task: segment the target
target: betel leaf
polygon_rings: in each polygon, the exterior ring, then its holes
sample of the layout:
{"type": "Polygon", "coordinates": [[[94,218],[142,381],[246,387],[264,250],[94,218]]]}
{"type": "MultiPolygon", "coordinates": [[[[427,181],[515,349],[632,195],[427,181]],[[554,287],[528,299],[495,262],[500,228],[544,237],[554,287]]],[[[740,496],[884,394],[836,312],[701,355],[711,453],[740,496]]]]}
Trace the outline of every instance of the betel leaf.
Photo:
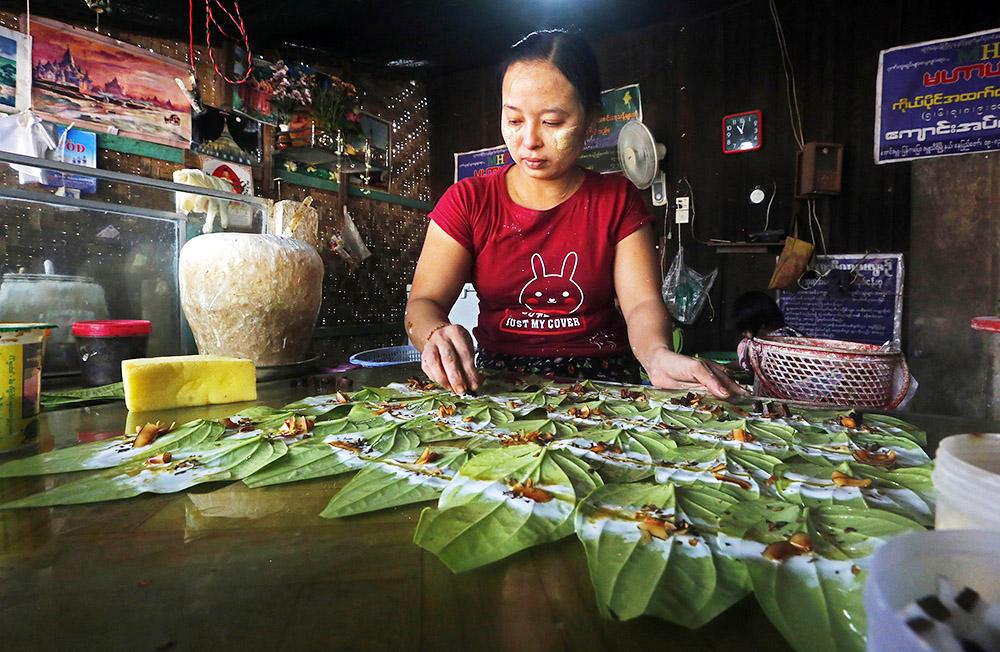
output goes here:
{"type": "Polygon", "coordinates": [[[238,423],[245,427],[251,427],[266,431],[277,431],[285,421],[296,415],[292,412],[284,409],[273,408],[265,406],[254,406],[229,417],[230,420],[238,423]]]}
{"type": "Polygon", "coordinates": [[[321,417],[325,420],[340,418],[348,415],[357,404],[349,402],[341,402],[342,393],[339,398],[337,395],[329,395],[313,397],[307,397],[301,400],[285,405],[282,409],[298,415],[313,417],[317,418],[321,417]]]}
{"type": "Polygon", "coordinates": [[[369,387],[367,386],[355,392],[347,394],[352,401],[359,402],[377,403],[385,401],[391,401],[403,397],[413,396],[414,392],[408,392],[392,387],[369,387]]]}
{"type": "Polygon", "coordinates": [[[465,463],[443,492],[436,509],[428,508],[423,511],[413,541],[433,553],[454,572],[461,572],[500,560],[526,548],[562,538],[573,532],[573,514],[577,501],[601,484],[601,479],[582,462],[565,452],[531,445],[484,450],[465,463]]]}
{"type": "Polygon", "coordinates": [[[756,439],[772,443],[789,445],[796,442],[802,436],[791,426],[771,421],[762,420],[748,419],[745,423],[746,431],[756,439]]]}
{"type": "Polygon", "coordinates": [[[863,432],[852,432],[848,435],[855,447],[877,452],[891,451],[896,454],[895,466],[921,466],[930,464],[930,458],[922,447],[907,437],[863,432]]]}
{"type": "Polygon", "coordinates": [[[712,485],[726,484],[755,495],[770,493],[768,486],[774,467],[781,463],[781,459],[767,454],[747,449],[721,447],[681,446],[667,454],[656,470],[654,476],[656,483],[671,483],[683,485],[695,483],[706,483],[712,485]]]}
{"type": "Polygon", "coordinates": [[[284,442],[260,436],[245,438],[229,438],[182,449],[172,454],[171,460],[166,463],[154,463],[149,460],[132,462],[120,467],[101,471],[79,480],[60,485],[47,491],[7,503],[0,508],[21,508],[88,503],[122,499],[145,493],[174,493],[205,482],[237,480],[251,474],[284,455],[287,449],[284,442]]]}
{"type": "Polygon", "coordinates": [[[469,453],[461,448],[438,447],[400,453],[374,460],[364,468],[334,496],[320,515],[325,518],[336,518],[364,513],[397,506],[437,499],[449,481],[469,457],[469,453]],[[426,452],[430,454],[427,461],[420,461],[426,452]]]}
{"type": "Polygon", "coordinates": [[[851,475],[859,478],[872,480],[874,489],[865,491],[865,500],[867,504],[913,519],[926,526],[932,526],[935,519],[936,493],[932,479],[932,469],[928,466],[887,469],[859,463],[849,463],[845,465],[851,475]]]}
{"type": "Polygon", "coordinates": [[[365,465],[356,453],[334,447],[320,441],[306,440],[289,445],[286,455],[276,462],[243,479],[244,484],[251,488],[255,488],[321,477],[328,477],[357,470],[365,465]]]}
{"type": "Polygon", "coordinates": [[[811,507],[836,504],[877,507],[906,517],[926,525],[933,525],[935,496],[930,469],[926,467],[907,467],[890,470],[859,463],[844,463],[835,467],[800,462],[783,465],[775,470],[775,489],[784,500],[803,504],[811,507]]]}
{"type": "Polygon", "coordinates": [[[41,393],[40,400],[42,410],[53,410],[95,401],[124,400],[125,396],[122,381],[102,386],[54,391],[45,391],[41,393]]]}
{"type": "Polygon", "coordinates": [[[150,457],[162,451],[197,445],[203,442],[216,440],[224,433],[224,427],[216,422],[197,420],[183,425],[159,437],[150,445],[137,448],[131,447],[135,434],[82,444],[0,464],[0,477],[28,476],[110,468],[140,458],[150,457]]]}
{"type": "Polygon", "coordinates": [[[901,436],[911,440],[915,443],[925,446],[927,442],[927,437],[926,432],[900,419],[888,415],[876,414],[865,414],[863,417],[863,423],[868,426],[882,431],[887,434],[901,436]]]}
{"type": "Polygon", "coordinates": [[[549,418],[544,419],[516,420],[498,427],[499,430],[510,433],[522,434],[536,432],[550,434],[556,437],[567,437],[572,436],[579,431],[576,425],[568,421],[560,421],[549,418]]]}
{"type": "Polygon", "coordinates": [[[454,409],[459,401],[457,396],[450,392],[434,392],[415,397],[407,397],[399,399],[397,402],[409,409],[415,412],[423,413],[432,411],[436,411],[443,407],[445,408],[454,409]]]}
{"type": "Polygon", "coordinates": [[[517,402],[544,407],[557,407],[565,402],[568,397],[557,393],[549,393],[546,387],[533,388],[529,391],[517,391],[504,393],[503,396],[517,402]]]}
{"type": "Polygon", "coordinates": [[[579,418],[588,418],[597,419],[601,417],[635,417],[640,415],[640,409],[632,402],[623,400],[605,399],[588,400],[571,403],[563,403],[560,407],[560,411],[579,418]]]}
{"type": "Polygon", "coordinates": [[[401,451],[416,449],[420,444],[419,435],[407,427],[407,423],[383,422],[373,425],[365,424],[352,430],[344,429],[324,437],[325,432],[319,428],[320,423],[314,428],[313,438],[292,444],[287,455],[282,459],[244,480],[244,484],[253,488],[317,478],[332,476],[360,469],[365,466],[366,460],[401,451]]]}
{"type": "Polygon", "coordinates": [[[645,432],[633,429],[602,429],[593,428],[581,431],[576,437],[563,441],[566,449],[584,460],[601,475],[605,482],[632,482],[653,476],[656,463],[666,458],[671,450],[678,446],[672,440],[659,436],[651,431],[645,432]]]}
{"type": "Polygon", "coordinates": [[[707,413],[686,409],[671,408],[665,405],[653,407],[640,412],[640,416],[646,420],[655,423],[661,423],[668,426],[680,428],[694,428],[699,426],[711,419],[711,415],[707,413]]]}
{"type": "Polygon", "coordinates": [[[462,409],[461,414],[464,418],[471,418],[471,423],[480,427],[488,425],[502,425],[514,421],[515,417],[513,412],[505,407],[489,399],[485,399],[479,401],[471,402],[462,409]]]}
{"type": "Polygon", "coordinates": [[[877,509],[839,505],[803,509],[786,503],[760,503],[750,508],[768,516],[745,531],[744,537],[720,536],[721,549],[728,555],[742,559],[748,568],[757,601],[775,626],[797,650],[860,651],[864,649],[865,615],[862,603],[865,558],[871,555],[877,546],[889,538],[920,527],[917,522],[877,509]],[[812,548],[781,560],[768,558],[764,554],[767,545],[788,540],[794,533],[807,534],[812,548]]]}
{"type": "MultiPolygon", "coordinates": [[[[716,554],[714,536],[698,529],[680,507],[673,485],[634,484],[606,485],[597,489],[582,502],[576,517],[576,532],[587,553],[590,575],[601,612],[621,620],[647,615],[654,615],[689,628],[700,627],[743,597],[749,590],[748,576],[739,561],[716,554]]],[[[717,502],[691,503],[699,513],[728,507],[730,498],[722,491],[717,502]]]]}

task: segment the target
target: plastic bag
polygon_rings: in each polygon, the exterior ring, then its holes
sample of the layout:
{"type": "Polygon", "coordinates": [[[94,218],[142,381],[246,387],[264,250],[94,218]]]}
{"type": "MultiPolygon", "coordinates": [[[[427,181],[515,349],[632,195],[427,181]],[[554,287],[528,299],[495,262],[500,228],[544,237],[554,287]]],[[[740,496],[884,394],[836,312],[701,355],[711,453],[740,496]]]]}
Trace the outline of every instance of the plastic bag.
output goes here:
{"type": "MultiPolygon", "coordinates": [[[[56,148],[56,144],[37,116],[30,109],[20,113],[0,116],[0,150],[21,155],[39,158],[43,158],[48,151],[56,148]]],[[[40,183],[43,179],[43,171],[39,168],[13,164],[9,166],[19,172],[19,184],[40,183]]]]}
{"type": "Polygon", "coordinates": [[[705,275],[700,274],[685,264],[683,258],[683,247],[681,246],[671,264],[662,284],[662,292],[663,298],[671,315],[680,322],[686,324],[692,324],[698,317],[703,308],[718,272],[718,268],[705,275]]]}
{"type": "Polygon", "coordinates": [[[329,245],[331,250],[345,260],[351,268],[356,268],[363,262],[372,255],[362,239],[352,219],[346,206],[343,208],[344,214],[343,230],[341,234],[332,236],[329,245]]]}

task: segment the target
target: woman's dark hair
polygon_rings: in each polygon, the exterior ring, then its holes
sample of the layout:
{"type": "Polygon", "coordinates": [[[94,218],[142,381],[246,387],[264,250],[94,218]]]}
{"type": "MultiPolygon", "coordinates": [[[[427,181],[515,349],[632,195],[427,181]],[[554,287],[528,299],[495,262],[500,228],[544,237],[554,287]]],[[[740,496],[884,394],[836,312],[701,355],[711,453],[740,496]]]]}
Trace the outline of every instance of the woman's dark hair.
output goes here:
{"type": "Polygon", "coordinates": [[[733,318],[736,329],[740,332],[750,332],[754,334],[760,334],[762,329],[775,329],[786,325],[784,317],[776,302],[766,293],[758,291],[752,291],[743,294],[736,298],[733,305],[733,318]]]}
{"type": "Polygon", "coordinates": [[[589,44],[582,36],[560,29],[533,31],[513,45],[498,67],[498,81],[501,89],[504,75],[511,65],[518,62],[545,61],[554,65],[573,86],[588,118],[601,113],[601,85],[597,58],[589,44]]]}

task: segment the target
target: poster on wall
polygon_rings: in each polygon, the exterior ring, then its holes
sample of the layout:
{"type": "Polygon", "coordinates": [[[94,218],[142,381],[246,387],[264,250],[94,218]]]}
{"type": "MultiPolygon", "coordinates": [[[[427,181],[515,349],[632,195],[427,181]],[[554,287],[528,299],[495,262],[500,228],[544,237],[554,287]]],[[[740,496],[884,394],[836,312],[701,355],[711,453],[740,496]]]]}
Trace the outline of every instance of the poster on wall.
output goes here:
{"type": "Polygon", "coordinates": [[[891,48],[880,52],[877,82],[874,159],[878,164],[923,158],[1000,150],[1000,28],[957,37],[891,48]]]}
{"type": "Polygon", "coordinates": [[[70,123],[93,130],[183,148],[188,148],[192,131],[191,106],[174,79],[187,79],[188,67],[183,63],[81,28],[43,18],[32,18],[32,107],[42,118],[63,124],[70,123]]]}
{"type": "Polygon", "coordinates": [[[804,289],[779,292],[779,305],[788,324],[810,337],[842,340],[880,345],[886,342],[900,340],[901,333],[904,272],[903,253],[861,254],[819,255],[815,257],[815,268],[819,278],[800,281],[804,289]]]}
{"type": "Polygon", "coordinates": [[[632,119],[642,121],[641,98],[638,83],[603,91],[601,95],[603,112],[594,129],[588,134],[588,138],[584,145],[584,150],[578,161],[581,166],[602,173],[612,173],[621,172],[617,149],[618,135],[624,125],[632,119]]]}
{"type": "MultiPolygon", "coordinates": [[[[55,160],[67,163],[97,169],[97,138],[95,133],[71,127],[68,132],[66,126],[56,125],[54,131],[54,140],[58,145],[56,149],[49,153],[49,157],[55,160]]],[[[97,181],[94,177],[47,170],[43,172],[42,184],[49,187],[74,189],[86,194],[94,194],[97,190],[97,181]]]]}
{"type": "MultiPolygon", "coordinates": [[[[233,192],[247,196],[254,196],[253,180],[251,167],[202,155],[201,160],[201,167],[204,172],[212,176],[225,179],[233,185],[233,192]]],[[[229,223],[227,228],[248,228],[252,226],[252,218],[253,210],[250,204],[230,201],[228,208],[228,215],[229,223]]]]}
{"type": "Polygon", "coordinates": [[[455,165],[454,172],[454,181],[457,182],[463,179],[478,176],[483,176],[496,173],[513,161],[505,145],[498,146],[466,152],[459,152],[454,154],[455,165]]]}
{"type": "Polygon", "coordinates": [[[0,111],[7,113],[18,113],[29,108],[31,101],[31,37],[0,26],[0,111]]]}
{"type": "Polygon", "coordinates": [[[246,165],[260,165],[262,161],[261,127],[260,123],[235,113],[228,112],[209,106],[204,106],[204,111],[193,118],[193,128],[191,150],[197,153],[246,165]]]}

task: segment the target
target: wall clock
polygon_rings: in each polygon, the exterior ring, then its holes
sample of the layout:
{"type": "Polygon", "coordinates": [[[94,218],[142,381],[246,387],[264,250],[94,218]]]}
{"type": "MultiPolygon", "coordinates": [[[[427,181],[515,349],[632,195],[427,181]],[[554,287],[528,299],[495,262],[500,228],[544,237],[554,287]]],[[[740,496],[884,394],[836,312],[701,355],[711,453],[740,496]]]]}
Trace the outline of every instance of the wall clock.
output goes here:
{"type": "Polygon", "coordinates": [[[762,118],[760,109],[724,116],[722,123],[722,141],[724,154],[732,154],[752,151],[760,149],[762,142],[762,118]]]}

